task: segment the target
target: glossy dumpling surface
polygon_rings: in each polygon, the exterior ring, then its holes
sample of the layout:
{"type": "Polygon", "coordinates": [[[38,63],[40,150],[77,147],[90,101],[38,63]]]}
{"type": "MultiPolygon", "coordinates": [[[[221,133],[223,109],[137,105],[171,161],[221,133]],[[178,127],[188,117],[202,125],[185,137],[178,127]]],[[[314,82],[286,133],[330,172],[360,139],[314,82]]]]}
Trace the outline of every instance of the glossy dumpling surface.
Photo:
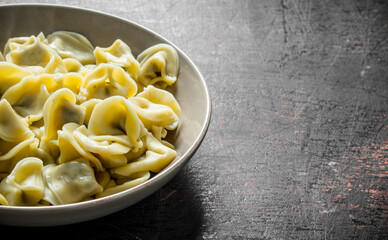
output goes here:
{"type": "Polygon", "coordinates": [[[11,87],[6,91],[2,97],[2,99],[6,99],[17,113],[21,116],[25,118],[29,123],[40,120],[43,116],[43,107],[46,101],[49,96],[46,86],[42,79],[35,76],[27,76],[20,82],[11,87]]]}
{"type": "Polygon", "coordinates": [[[136,83],[121,67],[111,64],[100,64],[100,65],[88,73],[85,77],[85,87],[84,94],[87,99],[97,98],[98,99],[104,99],[109,97],[118,95],[127,98],[134,96],[137,92],[137,87],[136,83]]]}
{"type": "Polygon", "coordinates": [[[64,59],[69,58],[73,58],[79,61],[82,65],[89,64],[95,64],[95,58],[93,54],[94,48],[88,39],[82,35],[74,32],[64,31],[56,31],[47,36],[48,41],[50,46],[57,50],[60,56],[64,59]]]}
{"type": "Polygon", "coordinates": [[[22,159],[18,162],[12,172],[5,178],[4,178],[0,184],[0,193],[4,196],[7,201],[8,205],[14,205],[18,206],[27,205],[36,205],[41,199],[43,197],[44,187],[42,176],[43,163],[39,158],[32,157],[22,159]]]}
{"type": "Polygon", "coordinates": [[[47,100],[43,108],[45,125],[44,126],[44,134],[42,140],[46,141],[57,138],[57,131],[61,129],[64,124],[71,122],[82,124],[84,120],[85,110],[80,106],[76,104],[76,98],[73,92],[67,88],[63,88],[58,90],[51,95],[47,100]]]}
{"type": "Polygon", "coordinates": [[[21,81],[23,78],[29,75],[32,75],[32,72],[17,65],[9,62],[0,62],[0,96],[4,94],[7,89],[21,81]]]}
{"type": "Polygon", "coordinates": [[[95,47],[94,54],[97,60],[97,64],[104,63],[110,63],[115,64],[125,69],[133,79],[137,79],[139,74],[140,68],[138,61],[134,57],[129,46],[121,40],[117,39],[111,46],[107,48],[95,47]]]}
{"type": "Polygon", "coordinates": [[[102,191],[102,187],[97,182],[93,170],[85,160],[80,159],[68,162],[58,165],[48,165],[44,167],[43,172],[44,180],[47,187],[44,195],[44,199],[54,205],[72,203],[81,201],[97,193],[102,191]]]}
{"type": "Polygon", "coordinates": [[[139,61],[140,65],[140,69],[139,80],[143,85],[147,86],[151,84],[158,84],[161,86],[172,85],[176,81],[178,73],[179,67],[179,58],[177,53],[175,49],[171,46],[167,44],[158,44],[145,50],[137,56],[137,60],[139,61]]]}
{"type": "Polygon", "coordinates": [[[109,136],[126,135],[129,141],[130,146],[136,148],[141,148],[143,144],[140,138],[145,135],[147,131],[142,123],[138,117],[134,109],[124,97],[118,96],[113,96],[97,104],[94,108],[90,118],[89,123],[88,130],[90,135],[102,135],[109,136]]]}

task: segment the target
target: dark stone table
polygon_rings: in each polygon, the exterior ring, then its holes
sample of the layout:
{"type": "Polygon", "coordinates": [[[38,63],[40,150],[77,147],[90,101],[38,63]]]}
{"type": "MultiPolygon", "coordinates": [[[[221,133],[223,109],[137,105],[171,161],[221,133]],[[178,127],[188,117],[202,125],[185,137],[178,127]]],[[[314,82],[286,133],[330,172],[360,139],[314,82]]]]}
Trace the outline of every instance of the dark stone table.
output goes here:
{"type": "MultiPolygon", "coordinates": [[[[243,0],[149,1],[131,0],[105,1],[53,0],[40,2],[65,4],[99,10],[134,21],[159,33],[180,47],[197,65],[206,79],[212,96],[213,112],[211,124],[205,140],[193,158],[175,178],[148,198],[124,210],[102,218],[74,225],[45,228],[21,228],[0,227],[3,237],[7,231],[15,235],[29,233],[39,236],[91,239],[384,239],[388,238],[388,15],[388,1],[380,0],[305,0],[275,0],[247,1],[243,0]]],[[[0,4],[32,1],[0,0],[0,4]]]]}

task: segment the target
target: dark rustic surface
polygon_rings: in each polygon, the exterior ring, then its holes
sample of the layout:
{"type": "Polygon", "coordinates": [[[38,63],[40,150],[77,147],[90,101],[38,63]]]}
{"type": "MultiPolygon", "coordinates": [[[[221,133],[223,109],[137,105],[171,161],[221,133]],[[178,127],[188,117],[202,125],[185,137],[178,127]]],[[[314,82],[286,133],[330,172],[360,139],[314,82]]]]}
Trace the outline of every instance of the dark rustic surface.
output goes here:
{"type": "MultiPolygon", "coordinates": [[[[299,0],[225,1],[198,0],[194,1],[141,1],[53,0],[46,3],[59,3],[101,10],[134,21],[159,33],[179,46],[198,66],[207,80],[213,100],[212,121],[207,135],[199,150],[182,172],[164,187],[141,202],[120,212],[95,220],[69,226],[25,229],[0,227],[1,232],[31,233],[50,236],[82,237],[86,239],[383,239],[388,237],[388,25],[388,1],[380,0],[303,1],[299,0]]],[[[0,3],[28,2],[0,0],[0,3]]]]}

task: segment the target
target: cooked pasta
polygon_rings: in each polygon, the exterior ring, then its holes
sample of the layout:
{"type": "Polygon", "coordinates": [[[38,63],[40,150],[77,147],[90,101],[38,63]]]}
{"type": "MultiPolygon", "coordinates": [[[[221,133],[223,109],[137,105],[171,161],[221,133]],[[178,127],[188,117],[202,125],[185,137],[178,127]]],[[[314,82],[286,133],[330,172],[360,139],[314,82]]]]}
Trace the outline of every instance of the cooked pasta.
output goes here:
{"type": "Polygon", "coordinates": [[[171,163],[177,154],[172,145],[164,140],[168,132],[177,128],[180,118],[180,107],[175,97],[165,89],[176,82],[179,68],[178,54],[173,47],[167,44],[158,44],[147,49],[135,57],[127,44],[119,39],[107,47],[94,47],[86,37],[78,33],[65,31],[57,31],[46,36],[41,32],[37,36],[9,38],[0,57],[0,205],[20,206],[55,205],[67,204],[99,198],[120,192],[134,187],[148,180],[171,163]]]}

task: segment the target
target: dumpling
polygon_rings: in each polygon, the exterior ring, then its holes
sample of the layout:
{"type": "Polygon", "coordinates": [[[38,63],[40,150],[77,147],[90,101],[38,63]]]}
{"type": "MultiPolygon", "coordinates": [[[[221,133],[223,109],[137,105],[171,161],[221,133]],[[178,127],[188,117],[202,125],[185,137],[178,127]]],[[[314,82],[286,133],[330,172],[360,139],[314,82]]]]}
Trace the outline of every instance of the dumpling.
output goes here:
{"type": "Polygon", "coordinates": [[[93,52],[94,48],[88,39],[82,35],[78,33],[66,31],[56,31],[47,36],[48,43],[52,48],[56,49],[60,56],[64,59],[69,58],[73,58],[79,61],[82,65],[91,64],[95,64],[95,58],[93,52]]]}
{"type": "Polygon", "coordinates": [[[9,88],[4,94],[1,98],[7,100],[15,111],[21,116],[25,118],[30,125],[32,122],[40,120],[43,116],[42,108],[46,101],[49,96],[46,86],[42,79],[34,76],[27,76],[20,82],[9,88]]]}
{"type": "Polygon", "coordinates": [[[98,47],[94,50],[94,54],[96,58],[97,64],[104,63],[111,63],[119,66],[125,69],[133,79],[137,79],[139,74],[140,68],[139,63],[134,57],[129,46],[121,40],[117,39],[111,46],[107,48],[102,48],[98,47]]]}
{"type": "Polygon", "coordinates": [[[84,123],[85,110],[80,106],[76,104],[76,97],[72,91],[66,88],[64,88],[56,91],[49,97],[43,107],[44,129],[44,133],[41,141],[45,142],[57,138],[57,131],[62,129],[62,126],[67,123],[72,122],[80,124],[84,123]]]}
{"type": "Polygon", "coordinates": [[[5,178],[4,178],[0,184],[0,194],[4,196],[7,201],[9,205],[17,206],[28,205],[35,205],[42,199],[44,191],[44,186],[42,177],[42,173],[43,163],[40,159],[33,157],[29,157],[21,160],[17,163],[15,167],[9,175],[5,178]]]}
{"type": "Polygon", "coordinates": [[[157,44],[145,50],[137,56],[137,59],[140,64],[140,73],[138,78],[139,82],[146,86],[150,85],[159,84],[162,88],[168,85],[172,85],[176,81],[179,69],[179,57],[175,49],[171,46],[167,44],[157,44]]]}
{"type": "Polygon", "coordinates": [[[94,173],[94,171],[85,159],[78,159],[76,160],[57,165],[52,164],[48,165],[43,168],[43,177],[46,188],[44,194],[43,199],[54,205],[68,204],[82,201],[102,191],[103,189],[97,182],[94,173]]]}
{"type": "Polygon", "coordinates": [[[137,96],[137,97],[141,97],[146,99],[152,102],[153,103],[158,104],[165,105],[171,108],[178,117],[180,116],[181,111],[179,103],[177,101],[173,95],[169,92],[165,90],[157,88],[151,85],[144,89],[144,91],[140,92],[137,96]]]}
{"type": "Polygon", "coordinates": [[[14,63],[20,66],[40,66],[44,68],[46,73],[65,72],[67,71],[63,63],[61,58],[52,48],[47,45],[47,41],[41,32],[37,37],[32,36],[19,42],[13,40],[15,39],[10,39],[6,45],[5,56],[6,61],[14,63]]]}
{"type": "Polygon", "coordinates": [[[0,102],[0,139],[10,142],[20,142],[29,138],[33,137],[34,135],[29,128],[27,123],[21,119],[19,115],[15,112],[7,100],[3,99],[0,102]]]}
{"type": "Polygon", "coordinates": [[[0,62],[0,96],[4,94],[7,89],[21,81],[23,78],[32,74],[31,72],[15,64],[7,62],[0,62]]]}
{"type": "Polygon", "coordinates": [[[35,138],[33,132],[29,128],[27,123],[13,110],[11,105],[4,99],[0,101],[0,161],[4,161],[8,160],[12,158],[21,151],[32,144],[38,144],[39,140],[35,138]]]}
{"type": "Polygon", "coordinates": [[[83,94],[88,99],[96,98],[99,99],[103,99],[107,98],[111,96],[118,95],[127,98],[134,96],[137,92],[137,87],[136,83],[121,67],[111,64],[100,64],[85,76],[85,84],[84,89],[81,94],[83,94]]]}
{"type": "Polygon", "coordinates": [[[126,164],[127,160],[125,154],[130,151],[131,147],[128,137],[124,135],[120,136],[105,135],[103,136],[89,136],[87,128],[83,125],[73,131],[73,136],[82,147],[85,150],[91,153],[99,158],[104,167],[109,168],[121,166],[126,164]]]}
{"type": "MultiPolygon", "coordinates": [[[[25,44],[28,40],[29,42],[30,37],[12,37],[14,38],[9,38],[6,44],[5,43],[4,52],[4,56],[5,56],[12,50],[10,49],[14,49],[21,45],[25,44]]],[[[44,40],[44,38],[43,34],[41,37],[43,37],[42,39],[44,40]]]]}
{"type": "Polygon", "coordinates": [[[164,168],[175,158],[177,154],[176,151],[166,146],[160,142],[150,133],[146,137],[146,151],[144,155],[135,160],[121,167],[111,169],[111,174],[116,177],[120,178],[127,177],[131,177],[133,174],[146,171],[150,171],[156,173],[160,172],[164,168]]]}
{"type": "Polygon", "coordinates": [[[59,155],[57,159],[57,163],[60,164],[74,160],[79,158],[83,158],[89,160],[92,166],[96,168],[99,171],[103,171],[104,169],[99,159],[91,153],[85,150],[74,137],[74,131],[81,126],[75,123],[68,123],[63,126],[61,130],[58,131],[58,141],[59,155]]]}
{"type": "Polygon", "coordinates": [[[178,103],[172,94],[164,90],[158,89],[150,85],[135,97],[128,99],[129,102],[134,106],[135,110],[144,124],[147,129],[151,131],[152,126],[156,126],[172,130],[176,128],[178,124],[179,120],[180,112],[180,107],[178,103]]]}
{"type": "Polygon", "coordinates": [[[141,148],[143,144],[141,138],[146,135],[147,131],[142,123],[138,117],[135,111],[125,98],[120,96],[114,96],[106,99],[95,105],[89,121],[88,130],[90,136],[97,136],[101,135],[112,136],[119,136],[126,135],[129,140],[130,147],[134,149],[141,148]]]}

